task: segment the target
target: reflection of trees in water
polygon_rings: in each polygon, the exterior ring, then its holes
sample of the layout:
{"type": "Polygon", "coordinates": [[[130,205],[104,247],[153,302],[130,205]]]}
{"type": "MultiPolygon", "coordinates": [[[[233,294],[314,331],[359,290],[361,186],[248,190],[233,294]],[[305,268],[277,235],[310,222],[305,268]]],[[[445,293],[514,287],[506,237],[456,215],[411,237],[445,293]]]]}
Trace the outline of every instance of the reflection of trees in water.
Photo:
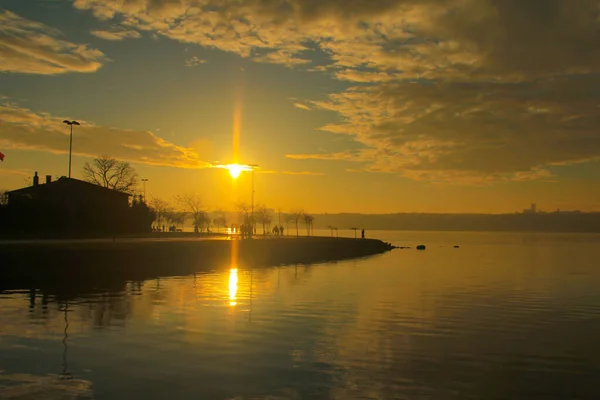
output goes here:
{"type": "Polygon", "coordinates": [[[31,319],[43,319],[47,318],[48,314],[48,295],[45,293],[38,293],[39,291],[35,289],[29,289],[29,300],[28,317],[31,319]]]}
{"type": "Polygon", "coordinates": [[[61,287],[38,289],[30,289],[26,294],[28,301],[28,319],[47,321],[57,318],[57,313],[76,312],[78,322],[91,321],[93,328],[101,328],[111,326],[124,326],[126,320],[132,315],[132,302],[133,296],[140,296],[145,282],[128,282],[119,290],[114,289],[94,292],[78,295],[71,290],[65,290],[61,287]],[[76,304],[76,308],[65,310],[69,303],[76,304]],[[55,307],[49,304],[54,303],[55,307]]]}
{"type": "MultiPolygon", "coordinates": [[[[41,325],[49,329],[56,329],[58,320],[63,317],[64,309],[63,305],[67,304],[72,308],[68,309],[71,326],[77,331],[89,327],[95,329],[103,329],[109,327],[125,327],[127,320],[135,316],[139,319],[156,318],[157,307],[166,307],[165,312],[177,302],[182,302],[189,293],[188,299],[197,304],[221,300],[222,292],[228,288],[222,286],[220,272],[206,272],[202,271],[191,275],[186,279],[172,279],[161,277],[143,280],[127,280],[125,276],[106,276],[95,284],[91,278],[80,280],[80,276],[65,279],[40,282],[32,281],[30,290],[20,292],[27,301],[27,318],[42,321],[41,325]]],[[[262,297],[268,294],[270,278],[274,286],[285,285],[286,280],[293,285],[302,285],[312,274],[311,265],[298,265],[294,266],[271,268],[240,269],[240,287],[239,300],[246,304],[237,310],[248,312],[248,320],[252,319],[253,302],[256,296],[262,297]],[[290,268],[292,273],[281,276],[282,269],[290,268]]]]}

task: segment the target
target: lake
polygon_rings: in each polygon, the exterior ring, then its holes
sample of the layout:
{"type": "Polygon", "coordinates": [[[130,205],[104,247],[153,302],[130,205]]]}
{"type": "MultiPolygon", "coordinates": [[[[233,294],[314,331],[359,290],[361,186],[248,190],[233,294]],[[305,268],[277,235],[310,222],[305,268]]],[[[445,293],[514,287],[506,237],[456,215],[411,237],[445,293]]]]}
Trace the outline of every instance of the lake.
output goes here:
{"type": "Polygon", "coordinates": [[[54,282],[43,287],[11,288],[0,293],[0,399],[270,399],[600,399],[600,348],[598,344],[600,328],[600,235],[448,232],[378,232],[366,233],[399,246],[413,247],[366,258],[334,263],[276,267],[247,270],[231,265],[201,265],[194,275],[163,277],[142,281],[115,280],[97,287],[91,282],[54,282]],[[414,250],[415,244],[427,244],[427,251],[414,250]]]}

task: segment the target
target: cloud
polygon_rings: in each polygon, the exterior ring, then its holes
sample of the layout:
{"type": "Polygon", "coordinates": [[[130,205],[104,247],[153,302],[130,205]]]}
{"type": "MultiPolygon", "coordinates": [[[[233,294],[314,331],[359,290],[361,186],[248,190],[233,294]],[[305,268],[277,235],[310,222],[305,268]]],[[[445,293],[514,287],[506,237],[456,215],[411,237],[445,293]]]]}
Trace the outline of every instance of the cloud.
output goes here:
{"type": "MultiPolygon", "coordinates": [[[[213,47],[264,62],[272,62],[290,66],[306,63],[307,43],[312,43],[330,54],[333,65],[345,69],[372,68],[371,79],[386,79],[380,72],[394,78],[454,78],[469,79],[473,77],[517,80],[533,76],[549,76],[565,73],[586,73],[600,70],[600,55],[596,50],[600,44],[598,25],[598,2],[594,0],[581,0],[575,8],[570,0],[504,0],[359,0],[350,2],[339,0],[288,0],[283,3],[279,0],[202,1],[192,0],[137,0],[133,2],[118,0],[74,0],[75,7],[92,12],[101,19],[120,18],[129,25],[187,43],[195,43],[205,47],[213,47]]],[[[365,73],[342,73],[341,79],[354,78],[365,73]]]]}
{"type": "Polygon", "coordinates": [[[191,67],[200,65],[205,63],[208,61],[199,58],[196,56],[194,56],[184,61],[186,62],[183,64],[188,67],[191,67]]]}
{"type": "Polygon", "coordinates": [[[102,39],[106,40],[115,41],[121,41],[128,38],[134,39],[142,37],[140,33],[135,30],[129,29],[117,25],[113,25],[106,30],[92,30],[90,33],[95,36],[102,39]]]}
{"type": "Polygon", "coordinates": [[[335,79],[354,83],[356,87],[330,94],[326,101],[311,101],[312,107],[338,113],[344,122],[322,126],[321,130],[353,138],[364,149],[330,154],[287,155],[296,159],[317,158],[361,163],[365,171],[399,174],[412,179],[465,182],[542,179],[548,175],[549,167],[595,160],[600,157],[600,141],[598,137],[600,93],[600,9],[598,0],[560,0],[308,0],[137,0],[133,2],[118,0],[74,0],[74,6],[82,10],[89,10],[99,18],[121,20],[128,26],[182,42],[234,53],[249,59],[295,68],[304,65],[308,71],[323,70],[335,79]],[[314,48],[327,55],[324,65],[309,65],[314,48]]]}
{"type": "Polygon", "coordinates": [[[304,104],[299,102],[295,102],[294,105],[294,107],[304,110],[310,111],[311,109],[310,107],[304,104]]]}
{"type": "Polygon", "coordinates": [[[0,72],[39,74],[51,75],[72,72],[96,72],[107,59],[101,51],[80,44],[76,44],[59,39],[61,32],[40,23],[25,19],[10,11],[0,10],[0,72]]]}
{"type": "Polygon", "coordinates": [[[322,176],[326,174],[320,172],[306,171],[283,171],[285,172],[281,172],[285,175],[291,175],[310,176],[322,176]]]}
{"type": "Polygon", "coordinates": [[[2,168],[4,169],[0,169],[0,175],[8,175],[17,176],[28,177],[31,175],[31,171],[27,170],[19,169],[8,169],[2,168]]]}
{"type": "MultiPolygon", "coordinates": [[[[74,128],[73,141],[73,153],[84,156],[91,157],[107,154],[118,159],[143,164],[184,168],[207,168],[212,166],[208,163],[201,160],[195,150],[175,145],[157,136],[151,132],[98,126],[90,122],[80,121],[81,125],[74,128]]],[[[59,154],[68,153],[69,133],[68,127],[62,122],[65,118],[54,116],[44,113],[36,113],[28,109],[9,104],[0,104],[0,143],[5,150],[13,148],[21,150],[36,150],[59,154]]]]}
{"type": "Polygon", "coordinates": [[[325,160],[336,160],[357,161],[361,161],[359,157],[359,153],[355,152],[340,152],[338,153],[330,153],[308,154],[287,154],[286,157],[291,159],[302,160],[312,159],[325,160]]]}
{"type": "Polygon", "coordinates": [[[401,83],[354,88],[344,93],[330,95],[328,101],[314,102],[317,107],[338,112],[346,119],[343,123],[326,125],[323,130],[350,136],[364,146],[364,150],[326,154],[308,154],[288,155],[289,158],[343,160],[364,163],[367,171],[399,173],[414,179],[455,178],[466,179],[480,177],[497,180],[521,180],[548,176],[547,167],[565,165],[600,159],[600,138],[597,134],[597,128],[600,124],[600,93],[585,88],[600,86],[600,77],[590,77],[586,79],[570,77],[526,83],[443,83],[431,84],[401,83]]]}

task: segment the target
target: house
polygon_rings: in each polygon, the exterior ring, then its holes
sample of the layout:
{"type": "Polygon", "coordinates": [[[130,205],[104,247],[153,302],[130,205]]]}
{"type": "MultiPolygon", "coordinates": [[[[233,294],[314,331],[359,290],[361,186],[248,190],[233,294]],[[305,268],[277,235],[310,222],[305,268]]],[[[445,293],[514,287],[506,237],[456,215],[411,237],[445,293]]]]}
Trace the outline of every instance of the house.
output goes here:
{"type": "Polygon", "coordinates": [[[34,233],[65,234],[106,234],[122,232],[126,229],[126,224],[129,214],[129,194],[110,189],[76,179],[63,177],[53,182],[51,176],[46,176],[46,182],[40,185],[37,171],[33,178],[32,186],[8,192],[7,216],[4,227],[11,231],[34,233]]]}

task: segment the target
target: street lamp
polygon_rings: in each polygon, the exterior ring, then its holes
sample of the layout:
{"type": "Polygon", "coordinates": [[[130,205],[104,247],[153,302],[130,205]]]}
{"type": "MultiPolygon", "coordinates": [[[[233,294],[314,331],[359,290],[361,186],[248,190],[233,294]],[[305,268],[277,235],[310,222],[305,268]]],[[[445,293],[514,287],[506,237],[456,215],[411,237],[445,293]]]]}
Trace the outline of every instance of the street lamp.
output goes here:
{"type": "Polygon", "coordinates": [[[69,166],[68,177],[71,178],[71,168],[72,148],[73,129],[73,125],[79,125],[81,124],[74,120],[72,121],[65,120],[62,122],[70,126],[70,136],[69,157],[69,166]]]}
{"type": "Polygon", "coordinates": [[[246,165],[251,168],[252,176],[252,186],[251,207],[252,235],[254,235],[255,224],[254,217],[254,202],[255,192],[254,175],[255,169],[259,167],[258,166],[257,164],[248,164],[250,165],[246,165]]]}
{"type": "Polygon", "coordinates": [[[146,202],[146,182],[148,182],[148,179],[146,178],[141,179],[141,180],[143,183],[143,200],[145,204],[146,202]]]}

